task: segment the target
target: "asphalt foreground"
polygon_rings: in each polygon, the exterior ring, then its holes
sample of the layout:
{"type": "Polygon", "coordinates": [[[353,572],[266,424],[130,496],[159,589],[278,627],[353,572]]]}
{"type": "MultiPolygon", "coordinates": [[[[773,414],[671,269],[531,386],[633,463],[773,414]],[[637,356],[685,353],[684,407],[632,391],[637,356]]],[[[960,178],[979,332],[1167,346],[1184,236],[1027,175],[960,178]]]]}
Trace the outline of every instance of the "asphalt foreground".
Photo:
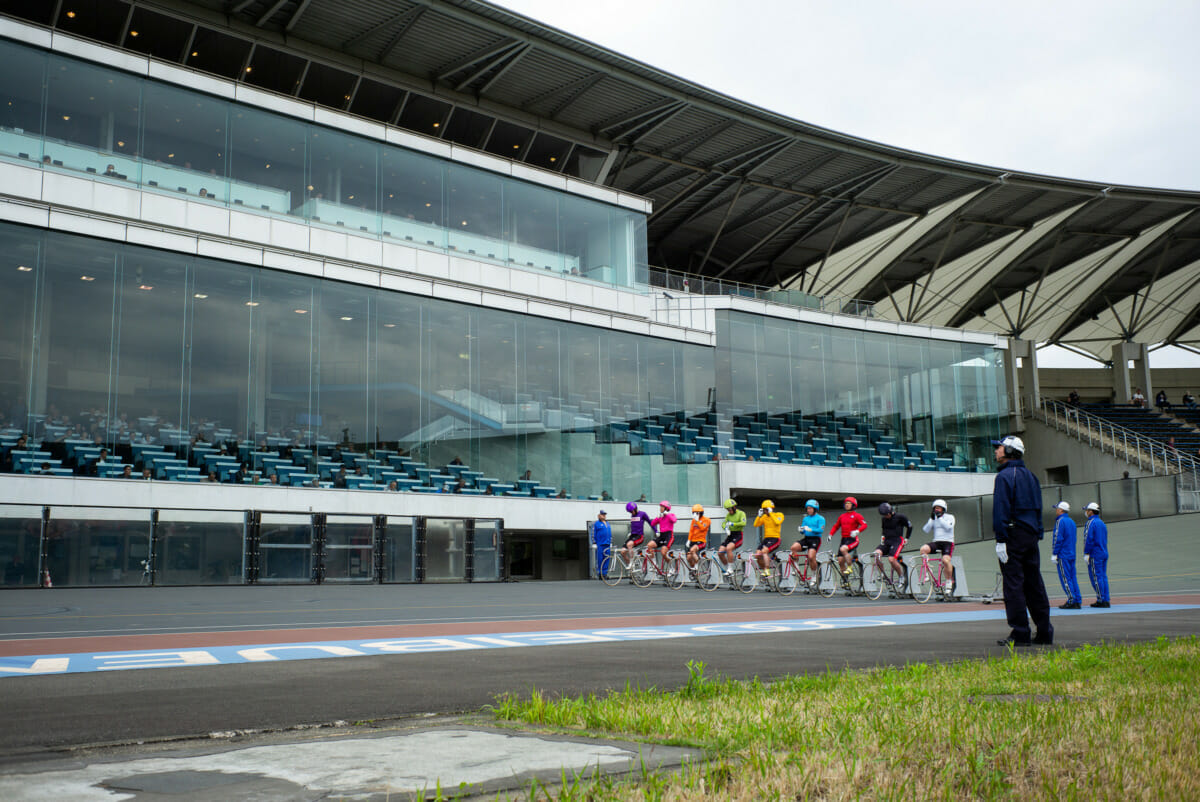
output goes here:
{"type": "MultiPolygon", "coordinates": [[[[635,588],[576,582],[412,587],[173,588],[24,591],[0,593],[0,666],[29,668],[39,655],[91,666],[76,673],[0,673],[0,796],[6,799],[215,799],[402,798],[416,790],[468,786],[476,795],[525,787],[530,777],[558,779],[562,769],[629,772],[644,764],[669,768],[688,758],[688,751],[610,741],[544,737],[498,729],[477,712],[506,691],[526,697],[532,689],[569,696],[633,686],[676,689],[688,682],[687,662],[704,661],[710,676],[771,679],[804,672],[1004,655],[995,641],[1006,634],[1001,605],[852,599],[635,588]],[[225,654],[249,645],[259,647],[259,661],[229,662],[225,654]],[[211,655],[207,662],[153,662],[179,653],[211,655]]],[[[1113,571],[1114,607],[1054,615],[1055,648],[1200,634],[1200,580],[1188,562],[1113,571]]],[[[985,560],[970,576],[974,591],[991,584],[985,560]]]]}

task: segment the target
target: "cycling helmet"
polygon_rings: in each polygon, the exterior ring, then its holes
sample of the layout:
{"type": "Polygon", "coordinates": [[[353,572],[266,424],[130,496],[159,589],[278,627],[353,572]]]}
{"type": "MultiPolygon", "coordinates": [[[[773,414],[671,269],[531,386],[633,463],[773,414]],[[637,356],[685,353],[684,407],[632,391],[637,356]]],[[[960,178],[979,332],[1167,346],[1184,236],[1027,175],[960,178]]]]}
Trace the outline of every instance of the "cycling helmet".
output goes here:
{"type": "Polygon", "coordinates": [[[760,505],[763,509],[772,510],[776,507],[773,501],[769,499],[762,501],[761,505],[760,505]]]}
{"type": "Polygon", "coordinates": [[[892,514],[894,510],[892,506],[887,502],[883,502],[878,506],[878,511],[881,516],[886,516],[892,514]]]}
{"type": "Polygon", "coordinates": [[[702,504],[696,504],[692,506],[692,513],[702,513],[706,510],[702,504]]]}
{"type": "Polygon", "coordinates": [[[816,499],[808,499],[805,503],[806,508],[810,507],[815,510],[819,511],[820,507],[816,499]]]}
{"type": "Polygon", "coordinates": [[[728,510],[732,509],[737,506],[737,502],[730,497],[723,502],[723,507],[728,510]]]}
{"type": "Polygon", "coordinates": [[[626,511],[631,514],[637,512],[637,505],[633,502],[628,502],[625,506],[626,511]]]}
{"type": "Polygon", "coordinates": [[[858,503],[856,497],[849,496],[844,499],[844,503],[850,503],[853,509],[857,509],[858,503]]]}
{"type": "Polygon", "coordinates": [[[669,501],[664,500],[659,503],[659,506],[664,509],[669,511],[671,509],[671,505],[669,501]]]}
{"type": "Polygon", "coordinates": [[[948,507],[947,503],[944,499],[935,499],[932,505],[934,507],[941,507],[944,511],[948,511],[948,507]]]}

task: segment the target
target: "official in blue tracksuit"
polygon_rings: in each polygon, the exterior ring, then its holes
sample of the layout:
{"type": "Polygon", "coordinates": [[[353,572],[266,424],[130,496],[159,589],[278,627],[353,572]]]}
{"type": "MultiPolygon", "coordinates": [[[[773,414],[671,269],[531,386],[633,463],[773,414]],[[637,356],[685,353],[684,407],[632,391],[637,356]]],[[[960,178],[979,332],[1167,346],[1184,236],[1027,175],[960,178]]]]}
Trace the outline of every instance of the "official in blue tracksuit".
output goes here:
{"type": "Polygon", "coordinates": [[[596,547],[596,560],[597,574],[602,577],[607,574],[610,568],[610,560],[612,540],[611,528],[607,521],[607,511],[601,510],[598,514],[598,518],[592,525],[592,537],[596,547]]]}
{"type": "Polygon", "coordinates": [[[993,506],[993,528],[1003,581],[1004,603],[1011,634],[999,644],[1024,647],[1034,644],[1050,645],[1053,641],[1053,628],[1050,623],[1049,602],[1040,571],[1040,541],[1042,537],[1042,500],[1040,484],[1034,474],[1026,468],[1023,459],[1025,448],[1022,440],[1015,436],[1008,436],[1000,441],[993,441],[996,446],[995,457],[999,465],[994,485],[993,506]],[[1030,617],[1038,629],[1035,637],[1031,630],[1030,617]]]}
{"type": "Polygon", "coordinates": [[[1089,576],[1097,594],[1097,600],[1089,606],[1097,608],[1107,608],[1111,606],[1110,601],[1107,572],[1108,551],[1107,547],[1108,535],[1107,527],[1101,518],[1099,504],[1091,501],[1085,508],[1087,519],[1085,531],[1084,558],[1088,564],[1089,576]]]}
{"type": "Polygon", "coordinates": [[[1076,564],[1076,551],[1077,529],[1069,514],[1070,506],[1068,502],[1062,501],[1056,506],[1057,514],[1053,536],[1052,559],[1057,566],[1060,582],[1067,597],[1066,603],[1060,605],[1060,609],[1081,609],[1081,592],[1077,581],[1076,564]]]}

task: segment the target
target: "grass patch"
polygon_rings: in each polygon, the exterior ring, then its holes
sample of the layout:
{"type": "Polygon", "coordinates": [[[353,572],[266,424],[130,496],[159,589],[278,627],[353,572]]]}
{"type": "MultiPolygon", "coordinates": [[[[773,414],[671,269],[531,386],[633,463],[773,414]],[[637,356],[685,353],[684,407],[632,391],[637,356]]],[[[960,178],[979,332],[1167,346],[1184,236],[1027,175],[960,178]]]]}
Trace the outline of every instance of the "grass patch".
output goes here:
{"type": "Polygon", "coordinates": [[[689,800],[716,797],[734,800],[947,800],[1038,799],[1072,801],[1112,799],[1167,800],[1200,799],[1200,639],[1189,638],[1131,645],[1103,645],[944,664],[926,664],[789,677],[768,684],[708,677],[703,663],[689,662],[686,685],[678,692],[634,689],[576,699],[500,697],[493,709],[494,718],[610,737],[699,747],[709,758],[675,773],[645,771],[633,779],[565,777],[558,787],[530,786],[527,799],[689,800]]]}

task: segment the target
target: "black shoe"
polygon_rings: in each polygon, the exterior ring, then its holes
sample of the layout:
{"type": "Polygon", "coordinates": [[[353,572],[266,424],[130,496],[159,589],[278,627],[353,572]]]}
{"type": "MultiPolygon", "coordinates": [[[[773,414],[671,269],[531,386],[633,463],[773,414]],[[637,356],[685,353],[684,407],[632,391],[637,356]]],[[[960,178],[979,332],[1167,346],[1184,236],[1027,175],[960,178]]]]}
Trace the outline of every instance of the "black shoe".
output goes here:
{"type": "Polygon", "coordinates": [[[998,645],[1022,648],[1031,647],[1034,641],[1030,640],[1019,640],[1010,636],[1009,638],[1003,639],[997,641],[998,645]]]}
{"type": "Polygon", "coordinates": [[[1071,609],[1081,609],[1081,602],[1073,602],[1069,601],[1059,606],[1061,610],[1062,609],[1070,610],[1071,609]]]}
{"type": "Polygon", "coordinates": [[[1052,631],[1049,635],[1043,635],[1040,633],[1032,639],[1032,644],[1037,645],[1053,645],[1053,635],[1052,631]]]}
{"type": "Polygon", "coordinates": [[[1095,608],[1110,608],[1111,606],[1110,602],[1104,601],[1096,601],[1088,606],[1095,608]]]}

